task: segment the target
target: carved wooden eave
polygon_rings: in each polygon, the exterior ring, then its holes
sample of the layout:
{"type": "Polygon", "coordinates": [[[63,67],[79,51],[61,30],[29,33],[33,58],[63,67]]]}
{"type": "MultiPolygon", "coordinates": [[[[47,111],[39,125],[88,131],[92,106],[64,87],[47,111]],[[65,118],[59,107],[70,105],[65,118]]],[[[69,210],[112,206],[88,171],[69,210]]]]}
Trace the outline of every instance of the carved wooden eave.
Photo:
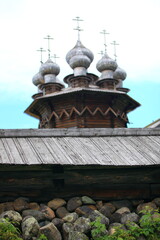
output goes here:
{"type": "Polygon", "coordinates": [[[90,127],[93,125],[92,127],[126,127],[126,123],[128,122],[127,113],[141,105],[125,93],[118,91],[113,90],[109,90],[77,88],[67,90],[45,95],[34,100],[32,104],[26,109],[25,113],[40,119],[40,129],[45,127],[49,128],[60,127],[90,127]],[[111,124],[110,122],[112,118],[119,119],[124,123],[119,125],[114,125],[113,120],[111,124]],[[73,124],[73,117],[76,120],[73,124]],[[53,125],[53,120],[55,122],[53,125]],[[106,121],[108,122],[106,126],[106,121]]]}

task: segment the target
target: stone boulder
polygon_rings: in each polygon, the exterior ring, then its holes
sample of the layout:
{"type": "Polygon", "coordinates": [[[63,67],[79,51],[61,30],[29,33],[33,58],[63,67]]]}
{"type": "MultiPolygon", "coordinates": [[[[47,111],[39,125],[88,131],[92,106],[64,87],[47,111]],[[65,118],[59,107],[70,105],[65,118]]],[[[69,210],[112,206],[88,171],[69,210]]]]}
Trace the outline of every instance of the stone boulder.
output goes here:
{"type": "Polygon", "coordinates": [[[83,204],[88,205],[95,205],[96,203],[94,200],[87,196],[83,196],[81,199],[83,204]]]}
{"type": "Polygon", "coordinates": [[[153,202],[149,202],[147,203],[143,203],[138,205],[137,207],[137,211],[138,215],[140,213],[142,213],[142,211],[148,211],[155,212],[153,211],[157,210],[157,205],[153,202]]]}
{"type": "Polygon", "coordinates": [[[40,210],[43,214],[44,212],[44,214],[46,218],[46,219],[51,220],[54,218],[55,218],[55,214],[53,210],[51,208],[44,204],[40,204],[40,210]]]}
{"type": "Polygon", "coordinates": [[[98,219],[99,219],[101,223],[106,225],[108,228],[109,224],[109,219],[102,214],[97,210],[95,210],[87,217],[91,220],[89,221],[94,221],[98,219]]]}
{"type": "Polygon", "coordinates": [[[30,204],[29,202],[29,209],[36,210],[40,210],[40,208],[39,204],[35,202],[31,202],[30,204]]]}
{"type": "Polygon", "coordinates": [[[121,219],[121,223],[124,224],[132,222],[137,223],[139,222],[139,218],[140,218],[137,214],[133,212],[134,213],[128,213],[123,215],[121,219]]]}
{"type": "Polygon", "coordinates": [[[69,237],[68,240],[89,240],[89,239],[84,233],[75,231],[73,231],[69,233],[69,237]]]}
{"type": "Polygon", "coordinates": [[[25,217],[22,222],[22,234],[24,239],[26,240],[30,240],[34,237],[37,237],[39,233],[39,225],[37,221],[34,217],[28,216],[29,217],[25,217]]]}
{"type": "Polygon", "coordinates": [[[22,216],[23,218],[27,216],[32,216],[39,222],[45,220],[46,220],[46,218],[45,214],[40,211],[36,210],[25,210],[22,212],[22,216]]]}
{"type": "Polygon", "coordinates": [[[87,206],[82,206],[78,207],[75,211],[79,216],[83,216],[88,217],[94,210],[91,208],[87,206]]]}
{"type": "Polygon", "coordinates": [[[48,204],[48,208],[49,207],[54,210],[58,209],[59,208],[64,206],[65,204],[66,206],[66,201],[64,199],[58,198],[56,198],[48,202],[47,206],[48,204]]]}
{"type": "Polygon", "coordinates": [[[29,208],[28,200],[29,201],[28,199],[20,197],[20,198],[15,199],[15,201],[13,203],[14,209],[19,212],[23,212],[21,211],[25,210],[29,208]]]}
{"type": "Polygon", "coordinates": [[[58,218],[64,218],[68,213],[69,215],[69,213],[65,207],[61,207],[56,210],[56,214],[58,218]]]}
{"type": "Polygon", "coordinates": [[[10,210],[11,211],[6,211],[1,214],[0,217],[1,218],[6,218],[10,220],[8,221],[11,221],[15,226],[19,226],[21,224],[22,218],[20,214],[18,212],[10,210]]]}
{"type": "Polygon", "coordinates": [[[45,226],[40,228],[40,233],[44,234],[47,238],[49,240],[62,240],[62,237],[60,232],[57,228],[53,223],[49,223],[49,224],[45,226]]]}
{"type": "Polygon", "coordinates": [[[69,222],[65,223],[62,225],[62,227],[63,239],[66,240],[70,239],[69,238],[69,234],[74,231],[74,227],[72,223],[67,223],[69,222]]]}
{"type": "Polygon", "coordinates": [[[89,232],[91,228],[90,219],[88,218],[81,217],[77,219],[74,224],[74,230],[78,232],[84,233],[88,233],[89,232]]]}
{"type": "Polygon", "coordinates": [[[63,216],[63,221],[65,222],[74,223],[78,218],[78,214],[74,212],[72,213],[67,214],[64,218],[63,216]]]}
{"type": "Polygon", "coordinates": [[[75,197],[70,199],[69,200],[67,203],[67,210],[70,212],[72,212],[76,210],[76,208],[80,207],[82,204],[81,198],[79,197],[75,197]]]}

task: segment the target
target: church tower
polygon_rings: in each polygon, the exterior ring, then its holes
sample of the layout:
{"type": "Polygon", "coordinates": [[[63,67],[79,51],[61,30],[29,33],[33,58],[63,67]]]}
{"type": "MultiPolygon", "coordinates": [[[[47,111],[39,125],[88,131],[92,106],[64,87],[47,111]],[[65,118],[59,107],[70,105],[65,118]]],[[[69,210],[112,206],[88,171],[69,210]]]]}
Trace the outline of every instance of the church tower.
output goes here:
{"type": "Polygon", "coordinates": [[[140,104],[133,99],[128,94],[129,89],[123,87],[123,82],[126,78],[126,72],[119,67],[116,61],[108,56],[106,49],[102,57],[98,62],[96,66],[97,70],[100,72],[100,76],[96,76],[96,75],[87,71],[94,58],[93,54],[89,49],[84,46],[78,36],[78,40],[74,48],[69,51],[66,56],[66,61],[73,70],[73,73],[64,77],[64,85],[57,77],[60,71],[60,69],[58,65],[50,59],[50,54],[47,61],[41,65],[38,73],[33,78],[33,82],[38,88],[38,93],[33,96],[33,102],[24,112],[39,119],[39,128],[99,128],[127,128],[128,119],[127,114],[139,106],[140,104]]]}

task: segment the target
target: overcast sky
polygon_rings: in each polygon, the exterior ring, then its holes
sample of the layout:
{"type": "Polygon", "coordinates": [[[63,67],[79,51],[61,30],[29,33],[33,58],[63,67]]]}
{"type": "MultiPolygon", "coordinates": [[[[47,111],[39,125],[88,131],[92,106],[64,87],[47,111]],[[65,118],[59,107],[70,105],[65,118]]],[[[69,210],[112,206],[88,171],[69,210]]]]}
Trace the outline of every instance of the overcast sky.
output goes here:
{"type": "MultiPolygon", "coordinates": [[[[127,78],[124,83],[124,86],[130,89],[129,95],[143,105],[128,115],[131,124],[127,127],[143,127],[160,117],[160,30],[159,26],[160,20],[160,0],[101,0],[97,1],[85,0],[78,1],[68,0],[69,1],[61,0],[56,1],[52,0],[0,0],[0,31],[1,35],[0,42],[0,105],[1,109],[0,128],[37,128],[39,122],[23,113],[23,112],[32,101],[31,96],[38,91],[32,83],[32,76],[38,72],[40,65],[40,54],[36,50],[42,47],[47,50],[47,41],[43,39],[49,34],[55,39],[51,43],[51,51],[58,56],[57,63],[60,67],[61,71],[58,77],[61,81],[67,75],[72,73],[72,70],[65,61],[65,57],[68,51],[73,48],[77,40],[77,32],[73,30],[76,26],[76,22],[71,20],[77,16],[84,20],[80,25],[83,30],[81,33],[81,42],[94,53],[94,60],[88,71],[98,75],[100,75],[95,66],[100,57],[99,52],[104,49],[103,42],[103,37],[100,33],[104,28],[110,33],[107,37],[108,53],[113,58],[113,47],[110,43],[115,40],[120,44],[117,47],[117,64],[127,72],[127,78]]],[[[43,56],[43,60],[47,61],[47,52],[43,56]]]]}

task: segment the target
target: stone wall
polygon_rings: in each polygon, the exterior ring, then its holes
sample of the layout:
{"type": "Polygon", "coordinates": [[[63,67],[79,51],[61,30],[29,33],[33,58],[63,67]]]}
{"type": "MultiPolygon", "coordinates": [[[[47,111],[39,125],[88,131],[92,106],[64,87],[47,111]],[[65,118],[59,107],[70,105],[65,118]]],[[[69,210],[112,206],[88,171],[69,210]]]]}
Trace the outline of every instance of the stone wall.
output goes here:
{"type": "Polygon", "coordinates": [[[129,221],[135,224],[139,224],[141,216],[140,212],[147,206],[152,210],[154,215],[156,210],[160,207],[160,198],[156,198],[149,202],[142,199],[138,200],[134,200],[100,201],[102,200],[96,201],[92,198],[85,196],[80,197],[74,197],[67,200],[60,198],[51,199],[49,202],[32,202],[27,198],[20,197],[11,202],[0,203],[0,222],[4,221],[4,217],[14,222],[20,222],[20,231],[24,240],[36,240],[39,234],[39,233],[43,233],[49,240],[62,240],[60,239],[69,240],[85,240],[90,239],[91,235],[92,228],[90,223],[94,221],[99,218],[101,222],[105,224],[107,229],[106,234],[113,234],[114,230],[113,231],[114,226],[122,226],[125,230],[127,227],[127,222],[129,221]]]}

